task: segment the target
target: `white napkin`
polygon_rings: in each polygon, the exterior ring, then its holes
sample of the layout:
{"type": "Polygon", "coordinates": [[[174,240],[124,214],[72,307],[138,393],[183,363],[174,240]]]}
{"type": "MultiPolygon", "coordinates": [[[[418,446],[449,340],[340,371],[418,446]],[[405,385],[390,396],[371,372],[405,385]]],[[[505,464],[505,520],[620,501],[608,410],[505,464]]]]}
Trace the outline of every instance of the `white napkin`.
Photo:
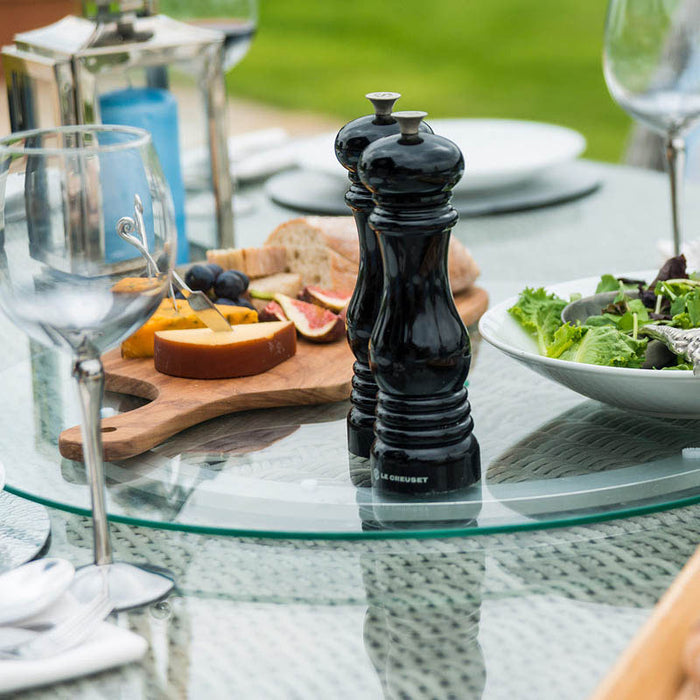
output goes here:
{"type": "MultiPolygon", "coordinates": [[[[0,694],[62,681],[97,672],[138,660],[144,655],[148,647],[146,640],[138,635],[108,622],[102,622],[92,634],[79,645],[55,655],[36,659],[20,660],[0,660],[0,694]]],[[[48,610],[32,618],[32,622],[60,620],[78,604],[70,594],[65,594],[48,610]]]]}

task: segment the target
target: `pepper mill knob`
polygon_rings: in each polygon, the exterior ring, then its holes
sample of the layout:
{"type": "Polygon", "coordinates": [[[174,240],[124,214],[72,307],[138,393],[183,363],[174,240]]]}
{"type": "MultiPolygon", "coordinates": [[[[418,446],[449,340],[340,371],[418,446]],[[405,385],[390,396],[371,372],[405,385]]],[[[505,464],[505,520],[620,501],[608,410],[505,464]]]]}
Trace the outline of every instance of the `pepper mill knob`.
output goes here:
{"type": "Polygon", "coordinates": [[[376,141],[364,150],[357,169],[362,182],[372,194],[375,204],[368,225],[376,232],[384,266],[384,284],[381,304],[369,345],[370,366],[378,387],[374,440],[370,455],[372,486],[380,493],[397,493],[419,495],[439,494],[466,488],[480,479],[480,454],[465,385],[471,359],[470,339],[453,302],[447,271],[447,256],[451,229],[459,219],[456,210],[450,205],[451,191],[464,172],[464,157],[456,144],[442,137],[419,131],[425,112],[393,113],[402,133],[376,141]]]}
{"type": "Polygon", "coordinates": [[[422,121],[427,115],[427,113],[422,111],[402,111],[393,113],[393,117],[398,121],[401,135],[405,138],[410,138],[418,136],[420,126],[422,121]]]}
{"type": "Polygon", "coordinates": [[[394,105],[401,96],[401,94],[396,92],[373,92],[365,95],[366,98],[372,103],[375,110],[375,117],[380,118],[391,118],[394,105]]]}

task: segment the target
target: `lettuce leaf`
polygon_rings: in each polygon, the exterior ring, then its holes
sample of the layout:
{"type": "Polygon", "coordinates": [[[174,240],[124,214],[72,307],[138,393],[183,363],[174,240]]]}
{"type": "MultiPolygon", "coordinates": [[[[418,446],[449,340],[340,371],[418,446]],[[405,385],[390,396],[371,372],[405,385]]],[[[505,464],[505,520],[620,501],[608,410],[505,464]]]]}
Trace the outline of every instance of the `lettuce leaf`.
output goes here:
{"type": "Polygon", "coordinates": [[[544,288],[535,289],[526,288],[521,294],[516,304],[507,311],[536,339],[539,353],[544,356],[547,351],[547,346],[551,343],[558,328],[562,325],[561,312],[568,302],[552,294],[548,294],[544,288]]]}
{"type": "MultiPolygon", "coordinates": [[[[598,365],[639,368],[643,365],[647,339],[636,340],[626,335],[613,326],[606,325],[594,327],[582,327],[583,333],[581,338],[571,343],[558,355],[559,359],[598,365]]],[[[555,342],[564,343],[564,338],[555,338],[555,342]]],[[[566,327],[562,327],[562,333],[566,327]]],[[[555,348],[554,342],[551,348],[555,348]]]]}
{"type": "Polygon", "coordinates": [[[575,344],[579,342],[587,330],[580,325],[574,326],[568,323],[561,326],[555,333],[552,341],[548,346],[546,352],[546,356],[552,358],[558,358],[567,350],[575,344]]]}
{"type": "Polygon", "coordinates": [[[672,320],[671,325],[682,328],[694,328],[700,326],[700,289],[695,289],[677,297],[672,301],[670,312],[672,316],[672,320]]]}
{"type": "Polygon", "coordinates": [[[608,292],[617,291],[620,289],[620,285],[617,279],[613,275],[607,274],[603,274],[599,283],[595,291],[596,294],[608,292]]]}

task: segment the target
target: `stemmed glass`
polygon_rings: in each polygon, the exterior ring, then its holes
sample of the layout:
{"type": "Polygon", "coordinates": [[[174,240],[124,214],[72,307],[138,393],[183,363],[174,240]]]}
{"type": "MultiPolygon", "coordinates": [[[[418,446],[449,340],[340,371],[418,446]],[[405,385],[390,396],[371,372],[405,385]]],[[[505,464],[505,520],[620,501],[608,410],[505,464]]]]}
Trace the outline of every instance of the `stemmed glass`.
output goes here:
{"type": "Polygon", "coordinates": [[[183,5],[180,0],[167,0],[161,6],[163,10],[192,24],[202,27],[220,31],[225,35],[224,50],[224,71],[227,72],[238,64],[248,52],[257,28],[257,0],[212,0],[206,3],[188,3],[183,5]]]}
{"type": "Polygon", "coordinates": [[[141,567],[112,561],[105,505],[105,477],[103,468],[100,411],[105,380],[100,355],[140,326],[157,308],[166,291],[175,253],[176,231],[171,196],[148,132],[128,127],[90,125],[61,127],[16,133],[0,140],[0,307],[15,324],[40,343],[71,353],[82,416],[83,453],[89,479],[93,516],[95,565],[80,569],[75,583],[86,597],[101,588],[106,575],[115,610],[133,607],[162,598],[174,585],[170,577],[141,567]],[[121,227],[142,230],[152,258],[158,261],[156,269],[116,231],[121,219],[121,227]]]}
{"type": "Polygon", "coordinates": [[[685,134],[700,120],[700,3],[695,0],[610,0],[606,24],[603,62],[605,79],[614,100],[633,117],[665,137],[665,150],[670,177],[674,254],[679,256],[681,247],[681,203],[685,158],[685,134]]]}

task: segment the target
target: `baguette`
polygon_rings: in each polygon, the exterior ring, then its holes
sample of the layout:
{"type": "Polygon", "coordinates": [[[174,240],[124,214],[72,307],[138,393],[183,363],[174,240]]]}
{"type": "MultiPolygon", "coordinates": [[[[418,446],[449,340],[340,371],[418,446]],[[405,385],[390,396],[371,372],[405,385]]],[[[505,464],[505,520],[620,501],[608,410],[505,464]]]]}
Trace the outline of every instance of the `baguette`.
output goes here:
{"type": "MultiPolygon", "coordinates": [[[[310,216],[290,220],[279,225],[267,238],[266,245],[284,246],[287,250],[287,271],[301,274],[303,285],[314,285],[340,291],[353,291],[359,264],[359,244],[355,222],[352,217],[332,217],[310,216]]],[[[463,292],[471,287],[479,274],[479,268],[470,253],[453,235],[450,240],[448,270],[453,293],[463,292]]]]}
{"type": "Polygon", "coordinates": [[[219,264],[224,270],[233,269],[243,272],[251,279],[263,277],[284,272],[287,266],[287,249],[282,246],[266,246],[261,248],[218,249],[208,250],[206,254],[207,262],[219,264]]]}

